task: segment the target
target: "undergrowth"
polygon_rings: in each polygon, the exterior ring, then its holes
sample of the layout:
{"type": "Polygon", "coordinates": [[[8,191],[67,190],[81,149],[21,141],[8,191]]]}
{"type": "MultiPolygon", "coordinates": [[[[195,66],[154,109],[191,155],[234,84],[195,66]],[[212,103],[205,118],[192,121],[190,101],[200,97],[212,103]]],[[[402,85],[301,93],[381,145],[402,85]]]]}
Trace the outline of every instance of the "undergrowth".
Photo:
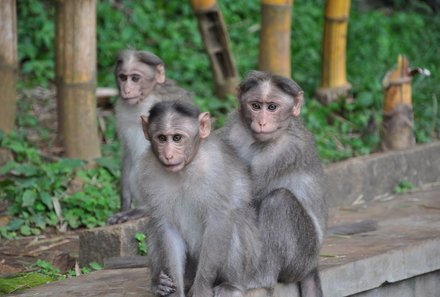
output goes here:
{"type": "MultiPolygon", "coordinates": [[[[431,77],[416,77],[412,82],[416,138],[418,142],[428,142],[439,137],[440,123],[438,104],[440,89],[438,78],[440,47],[440,17],[434,13],[421,1],[392,1],[393,7],[369,7],[366,1],[353,1],[350,16],[347,47],[347,77],[353,88],[353,102],[340,101],[324,106],[312,98],[320,83],[320,59],[323,22],[324,0],[296,1],[293,8],[291,42],[292,76],[305,90],[306,102],[302,112],[305,123],[315,136],[319,154],[325,163],[374,152],[379,147],[383,91],[381,82],[386,72],[395,66],[398,54],[405,54],[409,59],[410,65],[428,68],[432,73],[431,77]]],[[[7,227],[0,227],[2,237],[38,234],[48,227],[54,227],[60,230],[99,226],[103,225],[107,216],[118,209],[119,145],[115,136],[114,117],[107,118],[110,129],[103,131],[103,156],[92,168],[81,161],[68,159],[48,160],[42,157],[37,146],[30,142],[22,128],[31,125],[38,127],[38,120],[23,113],[17,120],[17,131],[9,135],[0,134],[0,146],[13,152],[14,160],[0,168],[0,199],[6,199],[9,204],[8,214],[12,219],[7,227]]],[[[214,95],[211,70],[197,27],[197,20],[188,2],[115,0],[98,2],[97,11],[98,86],[114,86],[113,65],[115,54],[126,47],[149,50],[159,55],[166,63],[168,76],[193,92],[200,108],[211,112],[216,120],[216,127],[222,126],[226,112],[236,107],[235,99],[220,100],[214,95]]],[[[17,1],[18,17],[18,54],[20,66],[20,91],[35,86],[54,87],[54,23],[55,7],[52,0],[17,1]]],[[[251,0],[241,1],[226,0],[218,1],[228,27],[233,52],[241,78],[248,70],[257,68],[260,21],[260,2],[251,0]]],[[[41,128],[39,134],[42,139],[48,136],[48,131],[41,128]]]]}

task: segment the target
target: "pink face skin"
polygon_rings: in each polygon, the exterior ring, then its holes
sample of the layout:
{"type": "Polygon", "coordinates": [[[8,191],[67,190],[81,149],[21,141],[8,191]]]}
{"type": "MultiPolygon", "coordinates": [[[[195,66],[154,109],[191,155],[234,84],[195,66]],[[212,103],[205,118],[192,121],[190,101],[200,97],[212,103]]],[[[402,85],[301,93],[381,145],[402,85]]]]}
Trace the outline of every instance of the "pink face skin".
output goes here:
{"type": "Polygon", "coordinates": [[[129,105],[133,105],[138,103],[152,92],[156,84],[160,84],[165,82],[165,71],[163,65],[153,66],[131,59],[123,63],[118,71],[117,78],[121,99],[129,105]]]}
{"type": "Polygon", "coordinates": [[[167,115],[160,120],[150,124],[145,116],[141,116],[144,132],[147,138],[151,142],[153,151],[159,161],[167,171],[174,172],[179,172],[189,164],[197,153],[201,140],[206,138],[210,135],[211,125],[209,113],[201,113],[198,119],[189,118],[178,115],[172,114],[167,115]]]}
{"type": "Polygon", "coordinates": [[[265,82],[243,94],[240,100],[241,104],[239,109],[243,114],[250,128],[255,139],[259,141],[264,142],[276,139],[282,134],[288,126],[292,116],[299,116],[301,105],[303,98],[302,92],[295,99],[283,92],[269,82],[265,82]]]}

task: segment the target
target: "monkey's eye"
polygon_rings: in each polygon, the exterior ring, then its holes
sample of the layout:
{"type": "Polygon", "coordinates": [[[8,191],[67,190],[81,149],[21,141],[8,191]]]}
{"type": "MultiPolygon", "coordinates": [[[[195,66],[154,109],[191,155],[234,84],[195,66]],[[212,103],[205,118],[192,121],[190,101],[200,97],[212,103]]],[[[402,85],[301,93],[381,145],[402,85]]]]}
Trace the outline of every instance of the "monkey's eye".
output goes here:
{"type": "Polygon", "coordinates": [[[133,77],[131,78],[133,82],[138,82],[140,79],[140,75],[135,75],[137,74],[131,76],[133,77]]]}
{"type": "Polygon", "coordinates": [[[159,142],[166,142],[167,141],[167,137],[164,135],[160,135],[156,138],[158,138],[159,142]]]}
{"type": "Polygon", "coordinates": [[[180,142],[182,138],[182,135],[178,134],[177,134],[173,136],[173,141],[176,142],[180,142]]]}
{"type": "Polygon", "coordinates": [[[279,106],[273,103],[272,103],[270,104],[269,104],[267,108],[268,108],[269,111],[275,111],[278,107],[279,106]]]}
{"type": "Polygon", "coordinates": [[[261,109],[261,105],[259,103],[255,102],[254,102],[252,103],[251,104],[251,108],[254,110],[259,110],[261,109]]]}
{"type": "Polygon", "coordinates": [[[127,79],[127,75],[121,74],[117,77],[122,81],[126,81],[127,79]]]}

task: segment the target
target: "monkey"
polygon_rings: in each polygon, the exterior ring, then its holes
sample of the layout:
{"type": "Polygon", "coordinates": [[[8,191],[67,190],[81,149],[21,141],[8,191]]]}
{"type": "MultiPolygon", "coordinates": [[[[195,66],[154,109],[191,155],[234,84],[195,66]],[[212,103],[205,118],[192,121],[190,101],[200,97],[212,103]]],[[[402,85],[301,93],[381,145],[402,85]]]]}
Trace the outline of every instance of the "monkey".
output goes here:
{"type": "Polygon", "coordinates": [[[242,292],[251,282],[252,272],[257,270],[259,257],[260,243],[255,210],[251,207],[250,182],[246,167],[223,141],[211,132],[211,123],[208,111],[201,113],[195,105],[177,100],[157,102],[149,112],[149,116],[141,115],[144,136],[151,144],[138,161],[134,171],[140,194],[135,196],[139,205],[144,205],[149,219],[147,230],[149,249],[148,256],[152,277],[152,291],[159,296],[185,297],[184,280],[185,275],[193,282],[187,296],[210,297],[242,296],[242,292]]]}
{"type": "Polygon", "coordinates": [[[108,224],[115,224],[138,218],[145,216],[145,211],[137,208],[131,209],[132,198],[136,195],[137,190],[134,185],[134,179],[132,173],[135,162],[143,151],[149,147],[149,143],[145,142],[139,118],[141,114],[147,114],[154,103],[165,100],[170,97],[186,101],[192,102],[192,98],[189,92],[179,87],[173,82],[166,78],[164,62],[157,56],[152,53],[145,51],[138,51],[127,49],[118,54],[115,63],[115,77],[120,96],[116,103],[115,109],[117,128],[117,133],[121,143],[122,149],[122,165],[121,192],[120,196],[121,206],[121,212],[112,215],[108,220],[108,224]]]}
{"type": "Polygon", "coordinates": [[[262,244],[259,265],[254,278],[253,287],[272,287],[278,282],[285,283],[298,282],[302,297],[322,296],[321,284],[318,269],[319,252],[325,235],[328,210],[326,199],[326,180],[312,134],[307,130],[300,117],[301,106],[304,99],[304,93],[298,84],[291,79],[261,71],[250,71],[238,87],[237,97],[239,103],[238,110],[230,114],[221,133],[224,141],[233,148],[236,155],[248,166],[252,187],[252,200],[257,212],[257,223],[262,244]]]}

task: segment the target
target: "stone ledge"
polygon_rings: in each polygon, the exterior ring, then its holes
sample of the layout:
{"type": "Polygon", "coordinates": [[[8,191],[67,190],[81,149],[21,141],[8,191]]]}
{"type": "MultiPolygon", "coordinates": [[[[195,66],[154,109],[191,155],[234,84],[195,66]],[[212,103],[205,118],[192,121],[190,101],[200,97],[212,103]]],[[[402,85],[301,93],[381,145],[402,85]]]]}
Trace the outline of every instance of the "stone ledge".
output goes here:
{"type": "MultiPolygon", "coordinates": [[[[407,150],[379,153],[368,156],[355,158],[329,165],[325,169],[329,179],[329,205],[335,207],[370,201],[376,197],[392,192],[395,186],[402,180],[407,180],[418,186],[422,184],[440,181],[440,141],[430,144],[420,145],[407,150]]],[[[94,261],[102,264],[106,258],[121,256],[137,255],[137,243],[134,238],[135,232],[145,230],[147,220],[140,221],[128,222],[120,225],[103,227],[84,231],[80,236],[80,265],[85,265],[94,261]]]]}
{"type": "MultiPolygon", "coordinates": [[[[353,222],[366,219],[376,219],[380,225],[377,231],[349,236],[330,236],[326,238],[322,251],[320,265],[323,289],[326,297],[355,296],[369,297],[374,296],[382,296],[386,297],[399,296],[405,297],[432,296],[432,292],[438,292],[440,285],[437,278],[440,274],[440,184],[404,195],[389,197],[384,201],[379,199],[366,204],[350,208],[332,209],[329,225],[353,222]]],[[[132,269],[105,270],[35,288],[12,296],[59,296],[60,292],[65,296],[136,296],[154,297],[149,290],[149,274],[147,268],[130,268],[132,269]]],[[[246,297],[267,297],[271,296],[282,297],[299,297],[295,284],[279,285],[271,293],[263,289],[254,290],[246,293],[246,297]]]]}
{"type": "Polygon", "coordinates": [[[80,244],[79,257],[80,266],[85,266],[92,262],[104,263],[104,260],[108,258],[122,256],[130,256],[138,254],[138,244],[135,238],[135,233],[145,231],[148,219],[144,218],[138,220],[122,224],[86,230],[80,233],[79,240],[80,244]]]}
{"type": "Polygon", "coordinates": [[[350,159],[326,166],[325,171],[327,173],[329,186],[329,195],[328,199],[330,207],[335,207],[343,205],[350,205],[354,203],[369,201],[376,197],[392,192],[395,186],[402,180],[407,180],[417,186],[440,181],[440,141],[428,144],[418,145],[410,149],[380,153],[350,159]]]}

